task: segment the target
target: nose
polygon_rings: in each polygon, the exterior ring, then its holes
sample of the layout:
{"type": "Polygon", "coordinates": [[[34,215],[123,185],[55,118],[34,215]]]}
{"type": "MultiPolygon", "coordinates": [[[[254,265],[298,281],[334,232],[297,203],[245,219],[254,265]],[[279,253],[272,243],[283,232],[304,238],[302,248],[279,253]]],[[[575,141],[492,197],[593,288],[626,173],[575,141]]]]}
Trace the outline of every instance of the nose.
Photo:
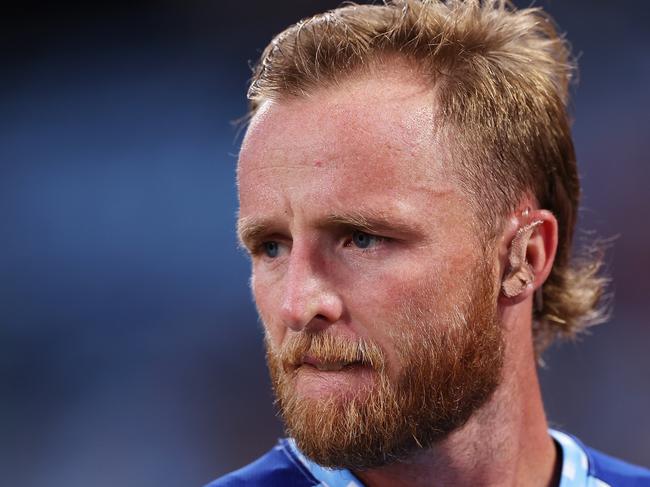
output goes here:
{"type": "Polygon", "coordinates": [[[284,293],[282,297],[280,312],[280,318],[289,329],[296,331],[308,330],[315,331],[326,328],[340,319],[343,312],[343,303],[340,295],[336,292],[332,274],[326,260],[320,257],[316,251],[311,250],[294,245],[289,258],[290,260],[284,280],[284,293]]]}

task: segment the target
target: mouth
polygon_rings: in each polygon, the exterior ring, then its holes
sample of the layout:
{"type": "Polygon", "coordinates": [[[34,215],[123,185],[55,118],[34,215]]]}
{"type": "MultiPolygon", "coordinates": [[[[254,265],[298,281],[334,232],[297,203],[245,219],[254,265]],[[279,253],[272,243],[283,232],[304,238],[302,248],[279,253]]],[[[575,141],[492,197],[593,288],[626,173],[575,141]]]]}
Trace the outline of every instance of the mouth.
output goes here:
{"type": "Polygon", "coordinates": [[[332,361],[320,360],[310,356],[305,356],[298,365],[298,367],[303,366],[309,366],[324,372],[337,372],[354,367],[363,365],[362,361],[332,361]]]}
{"type": "Polygon", "coordinates": [[[362,360],[356,360],[356,357],[331,356],[327,357],[310,355],[305,355],[284,370],[289,373],[287,377],[291,382],[294,393],[302,397],[320,398],[334,396],[338,397],[349,394],[354,395],[376,381],[375,371],[370,364],[362,360]]]}

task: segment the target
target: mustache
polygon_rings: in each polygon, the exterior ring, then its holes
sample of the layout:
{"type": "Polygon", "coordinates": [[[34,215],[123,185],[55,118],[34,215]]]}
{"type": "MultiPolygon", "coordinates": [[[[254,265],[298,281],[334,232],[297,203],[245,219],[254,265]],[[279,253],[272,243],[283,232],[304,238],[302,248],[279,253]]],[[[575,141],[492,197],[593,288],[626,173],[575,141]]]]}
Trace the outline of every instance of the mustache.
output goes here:
{"type": "Polygon", "coordinates": [[[353,339],[332,333],[327,330],[316,332],[300,332],[289,336],[279,350],[274,351],[272,347],[266,346],[269,353],[276,362],[280,364],[285,371],[292,370],[303,364],[305,357],[309,357],[324,363],[343,362],[348,363],[359,363],[380,371],[384,371],[386,361],[383,351],[376,343],[371,340],[360,338],[353,339]]]}

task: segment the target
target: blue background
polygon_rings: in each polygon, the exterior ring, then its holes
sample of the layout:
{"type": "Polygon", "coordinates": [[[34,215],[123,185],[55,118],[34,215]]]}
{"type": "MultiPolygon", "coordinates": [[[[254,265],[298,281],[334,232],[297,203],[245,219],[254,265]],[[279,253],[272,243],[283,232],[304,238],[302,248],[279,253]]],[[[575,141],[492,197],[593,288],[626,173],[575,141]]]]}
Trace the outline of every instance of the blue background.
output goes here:
{"type": "MultiPolygon", "coordinates": [[[[234,230],[236,203],[234,172],[240,134],[234,121],[245,114],[248,61],[254,61],[273,34],[302,17],[339,4],[331,1],[168,2],[23,2],[6,10],[0,22],[0,341],[0,484],[28,486],[198,486],[264,452],[283,431],[275,416],[263,356],[262,336],[248,288],[248,261],[237,248],[234,230]]],[[[650,466],[650,329],[647,324],[650,260],[648,157],[650,150],[650,32],[645,1],[543,1],[572,42],[582,70],[573,101],[574,131],[584,190],[580,227],[603,237],[618,237],[608,255],[608,269],[614,279],[615,307],[612,322],[598,327],[581,344],[553,348],[541,373],[549,420],[604,451],[650,466]]]]}

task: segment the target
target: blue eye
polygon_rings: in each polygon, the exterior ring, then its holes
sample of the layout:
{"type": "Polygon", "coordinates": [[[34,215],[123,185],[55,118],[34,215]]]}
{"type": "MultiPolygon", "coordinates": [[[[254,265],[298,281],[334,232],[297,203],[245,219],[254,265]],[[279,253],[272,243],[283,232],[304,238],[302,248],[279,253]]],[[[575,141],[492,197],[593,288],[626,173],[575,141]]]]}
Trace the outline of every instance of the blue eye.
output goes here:
{"type": "Polygon", "coordinates": [[[355,246],[361,249],[365,249],[377,242],[377,237],[371,235],[364,232],[358,231],[354,231],[352,234],[352,241],[355,246]]]}
{"type": "Polygon", "coordinates": [[[269,242],[264,242],[262,246],[264,252],[269,258],[273,258],[277,257],[279,251],[279,247],[277,242],[273,241],[267,241],[269,242]]]}

